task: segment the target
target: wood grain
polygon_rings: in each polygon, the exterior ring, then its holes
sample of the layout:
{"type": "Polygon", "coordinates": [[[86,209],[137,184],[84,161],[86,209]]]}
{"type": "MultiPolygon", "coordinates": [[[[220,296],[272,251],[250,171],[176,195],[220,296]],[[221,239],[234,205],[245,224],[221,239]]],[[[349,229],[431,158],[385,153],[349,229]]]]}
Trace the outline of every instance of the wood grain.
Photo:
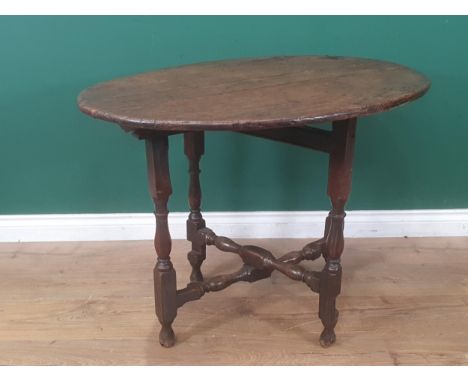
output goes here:
{"type": "MultiPolygon", "coordinates": [[[[337,305],[342,314],[336,328],[338,346],[324,349],[316,342],[322,326],[317,315],[318,296],[280,274],[274,273],[272,278],[252,284],[237,284],[219,293],[206,295],[203,300],[186,303],[174,323],[177,339],[176,345],[168,350],[159,346],[157,336],[159,325],[154,315],[152,269],[154,262],[154,251],[151,241],[131,242],[0,244],[0,364],[33,365],[53,364],[128,365],[228,365],[293,365],[411,365],[468,365],[468,238],[420,238],[416,239],[347,239],[343,261],[343,290],[337,305]]],[[[237,256],[229,257],[209,247],[205,269],[207,276],[237,269],[240,265],[237,256]]],[[[175,240],[173,244],[172,258],[178,273],[178,288],[184,287],[190,276],[191,268],[184,255],[190,248],[190,242],[175,240]]],[[[250,240],[239,242],[264,246],[276,254],[284,253],[292,248],[301,248],[308,240],[250,240]]],[[[319,264],[304,264],[314,270],[319,264]]]]}
{"type": "Polygon", "coordinates": [[[404,66],[382,61],[348,57],[314,56],[288,56],[211,62],[159,70],[101,83],[82,92],[78,98],[79,108],[85,113],[97,118],[117,123],[128,129],[155,129],[181,131],[204,130],[250,130],[298,126],[351,118],[381,112],[418,98],[428,90],[430,83],[426,77],[404,66]]]}

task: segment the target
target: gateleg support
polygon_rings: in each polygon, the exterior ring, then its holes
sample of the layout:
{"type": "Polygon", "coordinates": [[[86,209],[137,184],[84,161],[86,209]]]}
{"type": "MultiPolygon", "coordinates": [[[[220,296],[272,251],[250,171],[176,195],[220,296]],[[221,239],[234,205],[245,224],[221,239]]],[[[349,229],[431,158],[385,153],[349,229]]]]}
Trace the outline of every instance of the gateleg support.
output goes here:
{"type": "Polygon", "coordinates": [[[190,281],[195,282],[199,282],[203,281],[203,275],[201,271],[201,266],[206,257],[206,245],[197,239],[197,231],[201,228],[205,228],[205,222],[201,213],[201,200],[202,196],[200,182],[200,168],[199,164],[201,158],[204,153],[204,131],[198,132],[188,132],[184,133],[184,150],[189,162],[189,193],[188,197],[190,209],[190,213],[187,222],[187,240],[191,241],[192,247],[187,256],[192,268],[190,277],[190,281]]]}

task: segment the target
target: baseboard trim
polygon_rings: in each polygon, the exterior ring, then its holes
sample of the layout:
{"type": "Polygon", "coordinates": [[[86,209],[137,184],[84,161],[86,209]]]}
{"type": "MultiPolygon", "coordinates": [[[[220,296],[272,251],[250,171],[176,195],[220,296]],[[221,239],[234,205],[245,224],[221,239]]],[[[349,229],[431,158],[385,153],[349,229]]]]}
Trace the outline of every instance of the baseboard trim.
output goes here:
{"type": "MultiPolygon", "coordinates": [[[[67,214],[45,215],[0,215],[0,242],[82,241],[145,240],[153,239],[154,232],[154,216],[149,213],[123,213],[121,214],[67,214]]],[[[468,234],[468,209],[442,209],[437,210],[387,210],[349,211],[346,218],[345,237],[404,237],[464,236],[468,234]]],[[[322,236],[326,211],[302,211],[298,212],[205,212],[204,216],[209,226],[219,234],[235,238],[299,238],[318,237],[322,236]]],[[[171,234],[174,239],[185,239],[185,229],[186,213],[171,213],[169,219],[171,234]]]]}

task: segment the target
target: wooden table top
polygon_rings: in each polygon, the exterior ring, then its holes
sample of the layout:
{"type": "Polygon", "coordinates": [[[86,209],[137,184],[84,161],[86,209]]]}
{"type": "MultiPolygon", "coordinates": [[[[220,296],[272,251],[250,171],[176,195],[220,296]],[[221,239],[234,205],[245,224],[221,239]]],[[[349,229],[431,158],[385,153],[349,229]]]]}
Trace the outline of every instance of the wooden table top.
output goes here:
{"type": "Polygon", "coordinates": [[[85,90],[77,97],[80,110],[96,118],[114,122],[131,129],[139,128],[176,131],[201,130],[249,130],[306,125],[379,113],[422,96],[429,88],[430,82],[426,77],[406,67],[388,62],[358,58],[321,56],[288,56],[277,57],[209,62],[159,70],[105,82],[85,90]]]}

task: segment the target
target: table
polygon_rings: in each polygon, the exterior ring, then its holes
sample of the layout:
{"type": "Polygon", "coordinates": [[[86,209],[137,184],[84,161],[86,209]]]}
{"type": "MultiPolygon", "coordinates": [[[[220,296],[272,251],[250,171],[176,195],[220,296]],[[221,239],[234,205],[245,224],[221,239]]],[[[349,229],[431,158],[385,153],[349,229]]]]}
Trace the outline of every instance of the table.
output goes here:
{"type": "Polygon", "coordinates": [[[156,231],[154,241],[157,259],[154,271],[155,309],[161,325],[159,341],[166,348],[175,344],[175,336],[172,327],[178,308],[188,302],[199,299],[206,293],[220,291],[237,282],[253,282],[270,277],[274,270],[294,280],[302,282],[314,292],[319,293],[319,316],[324,327],[320,337],[321,346],[327,347],[336,341],[335,328],[338,318],[336,299],[340,292],[342,269],[340,260],[344,247],[343,233],[346,203],[350,193],[357,117],[379,113],[419,98],[429,89],[430,83],[426,77],[406,67],[389,62],[351,57],[313,56],[275,57],[209,62],[159,70],[101,83],[85,90],[78,96],[78,104],[81,111],[93,117],[115,123],[145,142],[149,190],[155,206],[156,231]],[[201,213],[200,159],[204,152],[204,131],[227,130],[317,150],[329,155],[328,194],[331,201],[331,209],[326,219],[323,237],[306,245],[302,249],[289,252],[279,257],[260,247],[240,244],[226,237],[219,236],[207,227],[201,213]],[[169,137],[175,134],[184,134],[184,150],[189,162],[189,182],[188,201],[190,208],[187,223],[187,240],[191,242],[191,251],[187,254],[192,270],[190,281],[185,288],[177,291],[175,270],[170,259],[171,238],[168,226],[168,201],[172,192],[168,159],[169,137]],[[222,251],[236,253],[242,261],[240,269],[232,273],[206,278],[200,269],[206,257],[206,247],[211,245],[222,251]],[[315,260],[324,257],[325,264],[321,270],[311,271],[298,264],[304,260],[315,260]],[[309,126],[331,122],[331,130],[309,126]]]}

